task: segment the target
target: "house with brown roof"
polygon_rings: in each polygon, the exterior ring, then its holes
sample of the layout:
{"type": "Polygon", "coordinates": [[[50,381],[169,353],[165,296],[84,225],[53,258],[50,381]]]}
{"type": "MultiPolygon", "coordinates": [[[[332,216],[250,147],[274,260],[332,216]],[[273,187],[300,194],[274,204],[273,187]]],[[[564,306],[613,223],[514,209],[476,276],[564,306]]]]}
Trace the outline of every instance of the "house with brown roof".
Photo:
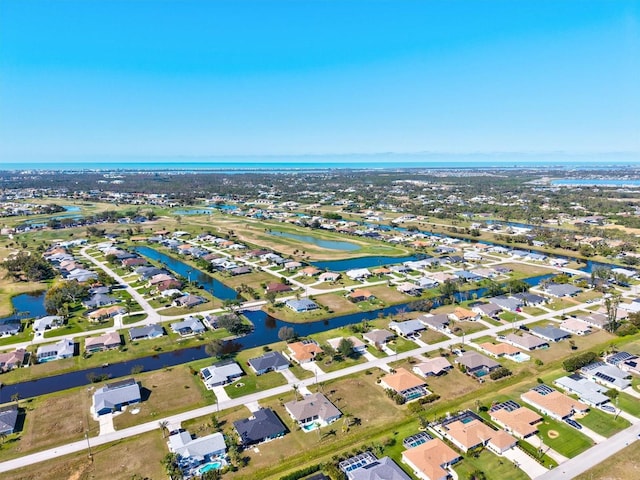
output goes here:
{"type": "Polygon", "coordinates": [[[121,338],[119,332],[115,331],[116,332],[109,332],[97,337],[92,337],[86,338],[85,343],[85,352],[95,352],[107,350],[117,348],[121,345],[121,338]]]}
{"type": "Polygon", "coordinates": [[[305,276],[312,277],[319,274],[322,271],[317,268],[313,266],[308,266],[300,270],[300,273],[305,276]]]}
{"type": "Polygon", "coordinates": [[[589,409],[587,405],[577,400],[567,396],[554,389],[543,384],[537,386],[521,395],[521,399],[535,408],[545,415],[548,415],[559,420],[563,420],[570,417],[577,412],[585,412],[589,409]]]}
{"type": "Polygon", "coordinates": [[[6,372],[15,368],[19,368],[23,365],[26,353],[26,349],[17,349],[12,352],[0,353],[0,372],[6,372]]]}
{"type": "Polygon", "coordinates": [[[282,283],[276,282],[272,282],[267,285],[267,286],[265,290],[265,293],[272,293],[270,292],[277,293],[289,292],[293,290],[292,289],[289,285],[286,285],[282,283]]]}
{"type": "Polygon", "coordinates": [[[316,341],[311,340],[305,340],[296,342],[287,345],[288,349],[288,353],[287,354],[288,358],[301,364],[313,361],[318,354],[322,353],[322,350],[316,341]]]}
{"type": "Polygon", "coordinates": [[[115,306],[106,307],[98,309],[93,311],[88,314],[88,318],[92,321],[100,321],[107,318],[111,318],[117,315],[126,313],[126,309],[122,306],[114,305],[115,306]]]}
{"type": "Polygon", "coordinates": [[[414,400],[430,393],[426,388],[426,384],[424,380],[414,375],[404,368],[399,368],[393,373],[388,374],[382,377],[380,383],[385,389],[390,389],[404,397],[408,401],[414,400]]]}
{"type": "Polygon", "coordinates": [[[512,359],[515,357],[520,357],[519,359],[520,361],[529,359],[530,357],[522,352],[514,346],[510,344],[504,343],[499,343],[495,344],[490,342],[485,342],[478,345],[478,346],[482,351],[495,358],[505,358],[512,359]]]}
{"type": "MultiPolygon", "coordinates": [[[[543,420],[541,416],[532,410],[518,405],[516,408],[504,407],[506,408],[500,408],[504,403],[491,408],[489,413],[493,421],[504,428],[508,432],[519,438],[524,439],[536,434],[538,431],[537,424],[543,420]]],[[[513,406],[517,405],[515,402],[505,402],[514,404],[513,406]]]]}
{"type": "Polygon", "coordinates": [[[486,446],[497,453],[500,454],[517,444],[517,440],[507,433],[502,430],[495,430],[480,420],[472,413],[467,411],[468,415],[442,426],[437,430],[442,434],[457,447],[464,452],[479,446],[486,446]]]}
{"type": "Polygon", "coordinates": [[[453,320],[462,321],[475,321],[481,318],[480,314],[467,309],[462,307],[456,307],[453,312],[450,316],[453,320]]]}
{"type": "Polygon", "coordinates": [[[355,289],[347,294],[346,297],[351,301],[355,303],[375,299],[375,297],[369,290],[361,289],[355,289]]]}
{"type": "Polygon", "coordinates": [[[501,341],[523,349],[529,351],[542,348],[548,348],[549,344],[545,341],[535,336],[528,333],[523,333],[522,335],[518,335],[511,333],[505,337],[501,341]]]}
{"type": "Polygon", "coordinates": [[[423,480],[444,480],[452,478],[447,468],[461,460],[461,456],[437,437],[424,443],[416,447],[408,449],[402,453],[402,461],[410,467],[416,476],[423,480]]]}
{"type": "Polygon", "coordinates": [[[386,344],[389,340],[395,337],[395,335],[387,330],[383,329],[375,329],[371,331],[363,334],[363,339],[372,345],[377,346],[386,344]]]}

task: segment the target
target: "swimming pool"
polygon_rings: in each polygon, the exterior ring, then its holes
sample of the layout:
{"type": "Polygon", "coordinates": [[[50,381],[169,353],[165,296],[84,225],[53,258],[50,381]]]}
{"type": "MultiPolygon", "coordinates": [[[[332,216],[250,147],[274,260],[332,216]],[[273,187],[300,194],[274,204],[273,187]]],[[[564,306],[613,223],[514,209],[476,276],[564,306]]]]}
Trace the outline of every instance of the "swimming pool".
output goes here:
{"type": "Polygon", "coordinates": [[[315,423],[310,423],[302,426],[301,428],[306,432],[312,431],[319,427],[319,425],[315,423]]]}
{"type": "Polygon", "coordinates": [[[520,363],[528,361],[531,357],[525,353],[519,352],[510,357],[510,359],[516,362],[520,363]]]}
{"type": "Polygon", "coordinates": [[[213,461],[215,462],[208,463],[199,468],[198,471],[201,474],[205,473],[212,470],[216,470],[222,468],[223,464],[221,461],[213,461]]]}

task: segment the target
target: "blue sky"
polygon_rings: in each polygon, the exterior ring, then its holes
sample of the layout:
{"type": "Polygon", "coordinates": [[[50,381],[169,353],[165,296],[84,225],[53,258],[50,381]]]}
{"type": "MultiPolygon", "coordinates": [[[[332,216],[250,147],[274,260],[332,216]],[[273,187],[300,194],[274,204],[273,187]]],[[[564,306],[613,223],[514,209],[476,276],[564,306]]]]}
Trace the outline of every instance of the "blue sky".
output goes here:
{"type": "Polygon", "coordinates": [[[599,1],[488,0],[458,1],[381,1],[297,0],[285,1],[57,0],[53,1],[1,0],[0,5],[0,161],[40,161],[103,156],[256,155],[438,151],[443,152],[640,152],[640,1],[617,0],[599,1]]]}

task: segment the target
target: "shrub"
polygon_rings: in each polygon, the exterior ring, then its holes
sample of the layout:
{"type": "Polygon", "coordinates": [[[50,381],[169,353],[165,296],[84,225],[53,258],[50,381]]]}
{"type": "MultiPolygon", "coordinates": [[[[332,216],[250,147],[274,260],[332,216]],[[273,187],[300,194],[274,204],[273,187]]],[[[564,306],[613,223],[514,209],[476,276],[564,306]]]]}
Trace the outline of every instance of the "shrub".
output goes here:
{"type": "Polygon", "coordinates": [[[592,352],[586,352],[567,359],[562,364],[565,371],[569,372],[573,372],[591,363],[597,359],[596,353],[592,352]]]}
{"type": "Polygon", "coordinates": [[[512,375],[511,371],[505,367],[501,367],[491,372],[489,376],[492,380],[496,380],[512,375]]]}

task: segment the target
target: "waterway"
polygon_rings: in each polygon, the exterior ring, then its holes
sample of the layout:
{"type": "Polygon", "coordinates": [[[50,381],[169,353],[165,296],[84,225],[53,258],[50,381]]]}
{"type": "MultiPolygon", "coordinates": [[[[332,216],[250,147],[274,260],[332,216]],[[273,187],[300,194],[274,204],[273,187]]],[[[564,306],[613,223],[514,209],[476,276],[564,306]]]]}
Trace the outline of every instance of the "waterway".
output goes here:
{"type": "Polygon", "coordinates": [[[613,187],[627,187],[631,186],[636,187],[640,187],[640,179],[621,179],[556,179],[551,181],[552,185],[565,186],[584,186],[588,187],[592,186],[613,187]]]}
{"type": "Polygon", "coordinates": [[[293,239],[308,244],[312,244],[322,248],[343,251],[356,251],[362,249],[359,245],[349,242],[344,241],[324,240],[313,236],[301,235],[278,231],[268,231],[270,235],[293,239]]]}
{"type": "Polygon", "coordinates": [[[134,248],[135,251],[148,258],[162,263],[167,269],[181,276],[197,283],[205,290],[213,295],[213,296],[222,300],[234,300],[239,298],[236,291],[206,273],[187,264],[152,248],[144,246],[139,246],[134,248]]]}

